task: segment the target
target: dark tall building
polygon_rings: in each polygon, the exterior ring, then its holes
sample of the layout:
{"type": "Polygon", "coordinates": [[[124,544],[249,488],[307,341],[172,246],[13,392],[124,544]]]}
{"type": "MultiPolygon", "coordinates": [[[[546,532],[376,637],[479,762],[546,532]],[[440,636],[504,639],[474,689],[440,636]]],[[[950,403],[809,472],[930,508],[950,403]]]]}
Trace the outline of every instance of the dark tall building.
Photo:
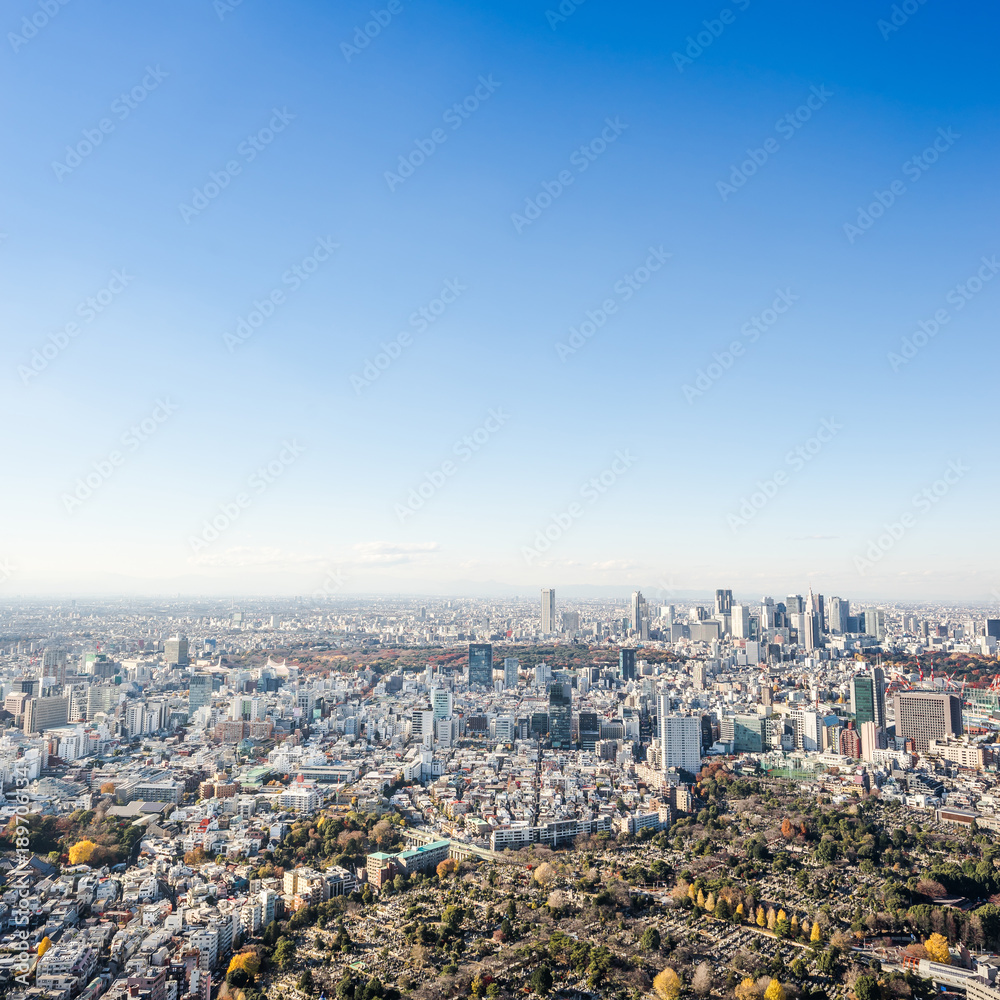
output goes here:
{"type": "Polygon", "coordinates": [[[852,704],[858,730],[866,722],[874,722],[878,728],[884,730],[886,726],[885,676],[881,667],[874,667],[870,674],[856,675],[852,680],[852,704]]]}
{"type": "Polygon", "coordinates": [[[548,734],[549,728],[549,718],[547,713],[538,713],[532,713],[530,720],[530,729],[531,737],[537,739],[543,738],[548,734]]]}
{"type": "Polygon", "coordinates": [[[597,713],[589,712],[581,712],[579,716],[579,737],[580,749],[592,751],[596,748],[596,744],[600,737],[600,725],[597,713]]]}
{"type": "Polygon", "coordinates": [[[572,740],[572,688],[568,683],[560,682],[555,682],[550,685],[549,692],[549,729],[552,746],[558,749],[570,749],[572,740]]]}
{"type": "Polygon", "coordinates": [[[731,613],[733,599],[731,590],[724,590],[720,589],[715,592],[715,614],[727,614],[731,613]]]}
{"type": "Polygon", "coordinates": [[[468,684],[472,686],[479,686],[491,688],[493,683],[493,672],[492,645],[488,643],[470,643],[469,651],[468,684]]]}
{"type": "Polygon", "coordinates": [[[985,635],[990,637],[994,637],[1000,639],[1000,619],[987,619],[985,635]]]}
{"type": "Polygon", "coordinates": [[[619,659],[620,675],[623,681],[635,680],[636,652],[635,648],[624,648],[620,650],[619,659]]]}
{"type": "Polygon", "coordinates": [[[713,729],[712,717],[708,714],[703,714],[700,719],[701,737],[701,742],[702,752],[704,753],[712,746],[715,741],[715,736],[713,729]]]}

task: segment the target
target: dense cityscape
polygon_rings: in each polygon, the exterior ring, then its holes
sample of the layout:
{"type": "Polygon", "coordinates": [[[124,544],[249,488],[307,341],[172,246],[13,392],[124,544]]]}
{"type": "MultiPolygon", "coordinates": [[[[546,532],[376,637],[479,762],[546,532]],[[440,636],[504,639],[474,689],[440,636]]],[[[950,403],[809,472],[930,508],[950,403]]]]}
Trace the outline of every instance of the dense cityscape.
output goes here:
{"type": "Polygon", "coordinates": [[[5,154],[0,160],[0,358],[6,469],[0,549],[0,1000],[1000,1000],[1000,549],[996,403],[982,380],[998,369],[997,4],[842,0],[838,4],[565,0],[175,0],[155,4],[14,0],[4,5],[5,154]]]}
{"type": "Polygon", "coordinates": [[[1000,729],[1000,616],[988,607],[857,604],[807,588],[806,594],[740,600],[723,588],[701,601],[634,592],[629,600],[560,601],[554,589],[514,600],[345,598],[9,602],[0,619],[0,759],[5,787],[1,974],[6,995],[27,1000],[192,1000],[301,994],[346,998],[546,995],[698,996],[906,998],[940,988],[983,1000],[1000,998],[1000,871],[996,732],[1000,729]]]}

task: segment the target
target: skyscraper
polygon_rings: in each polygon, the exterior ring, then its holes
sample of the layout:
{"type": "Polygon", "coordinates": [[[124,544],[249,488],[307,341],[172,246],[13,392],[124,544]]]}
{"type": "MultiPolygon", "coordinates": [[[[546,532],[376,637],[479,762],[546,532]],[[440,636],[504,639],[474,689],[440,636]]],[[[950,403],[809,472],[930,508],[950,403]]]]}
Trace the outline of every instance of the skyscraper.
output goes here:
{"type": "Polygon", "coordinates": [[[175,635],[164,642],[164,660],[167,666],[187,666],[189,662],[188,638],[175,635]]]}
{"type": "Polygon", "coordinates": [[[635,680],[636,658],[636,650],[633,648],[621,648],[619,655],[619,663],[620,675],[623,681],[635,680]]]}
{"type": "Polygon", "coordinates": [[[600,737],[600,725],[597,713],[591,712],[581,712],[579,716],[579,737],[580,749],[592,751],[596,748],[596,744],[600,737]]]}
{"type": "Polygon", "coordinates": [[[563,632],[574,633],[578,631],[580,627],[580,617],[579,612],[573,611],[564,611],[561,615],[561,628],[563,632]]]}
{"type": "Polygon", "coordinates": [[[733,599],[731,590],[726,590],[720,589],[715,591],[715,615],[731,613],[733,599]]]}
{"type": "Polygon", "coordinates": [[[836,596],[831,598],[829,603],[828,624],[829,630],[831,634],[843,634],[848,631],[849,601],[836,596]]]}
{"type": "Polygon", "coordinates": [[[560,681],[552,683],[549,688],[549,731],[553,748],[560,749],[567,749],[571,746],[572,726],[572,689],[570,684],[560,681]]]}
{"type": "Polygon", "coordinates": [[[519,662],[518,658],[508,657],[504,659],[504,687],[509,689],[517,687],[519,674],[519,662]]]}
{"type": "Polygon", "coordinates": [[[789,615],[802,613],[803,609],[803,600],[801,595],[789,595],[786,599],[786,610],[789,615]]]}
{"type": "Polygon", "coordinates": [[[64,649],[46,648],[43,653],[42,662],[42,672],[44,677],[54,678],[55,685],[60,686],[65,685],[66,675],[67,653],[64,649]]]}
{"type": "Polygon", "coordinates": [[[190,676],[189,687],[189,716],[193,716],[199,708],[211,703],[213,690],[212,674],[194,674],[190,676]]]}
{"type": "Polygon", "coordinates": [[[740,605],[731,605],[730,616],[731,614],[731,633],[734,638],[750,638],[750,610],[748,606],[740,605]]]}
{"type": "Polygon", "coordinates": [[[668,694],[660,694],[658,698],[658,730],[660,742],[662,768],[664,772],[671,768],[678,768],[695,775],[699,772],[701,765],[701,724],[698,716],[676,715],[670,713],[670,698],[668,694]]]}
{"type": "Polygon", "coordinates": [[[879,639],[884,638],[884,631],[885,615],[883,611],[876,609],[866,609],[863,614],[864,620],[864,633],[879,639]]]}
{"type": "Polygon", "coordinates": [[[647,603],[640,591],[634,591],[631,597],[630,612],[630,627],[638,633],[642,633],[642,625],[643,619],[648,617],[647,603]]]}
{"type": "Polygon", "coordinates": [[[817,612],[813,611],[807,611],[801,615],[802,625],[799,641],[806,651],[810,652],[816,649],[820,643],[820,618],[817,612]]]}
{"type": "Polygon", "coordinates": [[[492,645],[488,643],[470,643],[469,650],[468,682],[470,686],[492,687],[492,673],[493,669],[492,656],[492,645]]]}
{"type": "Polygon", "coordinates": [[[443,688],[434,688],[430,693],[433,715],[434,719],[449,718],[453,713],[453,699],[452,692],[443,688]]]}
{"type": "Polygon", "coordinates": [[[874,667],[869,674],[857,674],[851,681],[851,702],[856,721],[856,726],[859,730],[864,722],[873,722],[880,729],[886,729],[885,675],[881,667],[874,667]]]}
{"type": "Polygon", "coordinates": [[[542,633],[551,633],[556,631],[555,589],[541,589],[541,629],[542,633]]]}

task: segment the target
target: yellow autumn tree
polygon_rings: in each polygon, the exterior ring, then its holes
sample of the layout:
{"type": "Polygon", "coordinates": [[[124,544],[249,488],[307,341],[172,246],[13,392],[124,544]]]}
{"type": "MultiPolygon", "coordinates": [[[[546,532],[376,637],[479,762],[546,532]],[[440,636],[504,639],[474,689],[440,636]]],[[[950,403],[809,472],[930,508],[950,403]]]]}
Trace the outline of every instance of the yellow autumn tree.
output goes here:
{"type": "Polygon", "coordinates": [[[660,1000],[677,1000],[681,992],[681,982],[679,977],[673,969],[668,967],[661,971],[653,980],[653,988],[660,1000]]]}
{"type": "Polygon", "coordinates": [[[710,892],[706,900],[705,905],[705,909],[710,912],[714,912],[717,902],[715,897],[714,892],[710,892]]]}
{"type": "Polygon", "coordinates": [[[755,980],[751,977],[746,977],[737,986],[734,991],[736,1000],[760,1000],[760,991],[755,980]]]}
{"type": "Polygon", "coordinates": [[[696,900],[696,905],[701,909],[705,909],[706,903],[706,898],[704,894],[703,890],[699,889],[697,893],[696,900]]]}
{"type": "Polygon", "coordinates": [[[773,907],[769,907],[767,913],[766,921],[768,930],[774,930],[777,918],[773,907]]]}
{"type": "Polygon", "coordinates": [[[74,844],[69,850],[69,860],[72,865],[85,864],[90,858],[97,846],[94,842],[85,839],[74,844]]]}
{"type": "Polygon", "coordinates": [[[793,915],[790,922],[790,931],[793,939],[797,939],[801,933],[801,927],[797,915],[793,915]]]}
{"type": "Polygon", "coordinates": [[[951,964],[951,956],[948,947],[948,941],[941,933],[934,933],[923,943],[932,961],[944,964],[951,964]]]}
{"type": "Polygon", "coordinates": [[[757,910],[756,918],[756,922],[759,927],[764,927],[766,924],[766,918],[764,908],[760,905],[757,910]]]}
{"type": "Polygon", "coordinates": [[[764,994],[764,1000],[786,1000],[786,992],[784,988],[777,978],[772,978],[764,994]]]}
{"type": "Polygon", "coordinates": [[[787,916],[786,911],[782,908],[780,908],[777,914],[776,918],[777,922],[787,920],[787,916]]]}
{"type": "Polygon", "coordinates": [[[248,950],[233,955],[227,969],[227,973],[239,970],[243,971],[253,978],[260,969],[260,958],[258,954],[255,950],[248,950]]]}
{"type": "Polygon", "coordinates": [[[48,936],[44,936],[37,948],[37,953],[39,957],[44,955],[51,945],[51,942],[48,936]]]}
{"type": "Polygon", "coordinates": [[[100,792],[103,794],[114,794],[116,787],[115,783],[113,781],[109,781],[104,783],[100,786],[100,792]]]}
{"type": "Polygon", "coordinates": [[[741,901],[737,906],[736,910],[736,914],[740,922],[744,922],[743,921],[745,917],[745,912],[744,903],[741,901]]]}
{"type": "Polygon", "coordinates": [[[818,943],[822,941],[822,935],[820,925],[818,921],[813,921],[810,937],[810,941],[814,943],[818,943]]]}
{"type": "Polygon", "coordinates": [[[436,866],[436,873],[440,879],[446,878],[448,875],[457,870],[457,862],[453,859],[445,859],[436,866]]]}

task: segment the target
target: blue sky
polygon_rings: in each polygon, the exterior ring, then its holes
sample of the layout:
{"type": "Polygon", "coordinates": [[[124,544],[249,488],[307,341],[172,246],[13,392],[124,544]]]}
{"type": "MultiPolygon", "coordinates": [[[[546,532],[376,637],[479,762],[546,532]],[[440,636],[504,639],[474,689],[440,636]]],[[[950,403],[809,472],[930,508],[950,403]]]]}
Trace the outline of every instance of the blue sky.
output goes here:
{"type": "Polygon", "coordinates": [[[126,7],[102,2],[15,2],[5,8],[0,64],[7,155],[0,162],[0,303],[7,470],[4,592],[315,592],[336,572],[341,590],[433,593],[578,585],[780,593],[807,587],[851,597],[988,599],[1000,583],[991,505],[997,486],[993,389],[1000,282],[993,282],[996,227],[995,12],[975,3],[909,2],[892,31],[893,4],[691,3],[573,4],[501,2],[288,3],[187,1],[126,7]],[[277,306],[245,342],[232,343],[239,321],[275,291],[277,306]],[[614,311],[569,353],[570,334],[610,300],[614,311]],[[901,349],[940,310],[937,334],[901,349]],[[364,371],[385,349],[397,354],[373,380],[364,371]],[[107,289],[100,313],[79,305],[107,289]],[[441,310],[422,330],[418,309],[441,310]],[[401,157],[419,164],[399,181],[401,157]],[[580,492],[604,471],[603,489],[580,492]],[[293,268],[313,269],[296,288],[293,268]]]}

